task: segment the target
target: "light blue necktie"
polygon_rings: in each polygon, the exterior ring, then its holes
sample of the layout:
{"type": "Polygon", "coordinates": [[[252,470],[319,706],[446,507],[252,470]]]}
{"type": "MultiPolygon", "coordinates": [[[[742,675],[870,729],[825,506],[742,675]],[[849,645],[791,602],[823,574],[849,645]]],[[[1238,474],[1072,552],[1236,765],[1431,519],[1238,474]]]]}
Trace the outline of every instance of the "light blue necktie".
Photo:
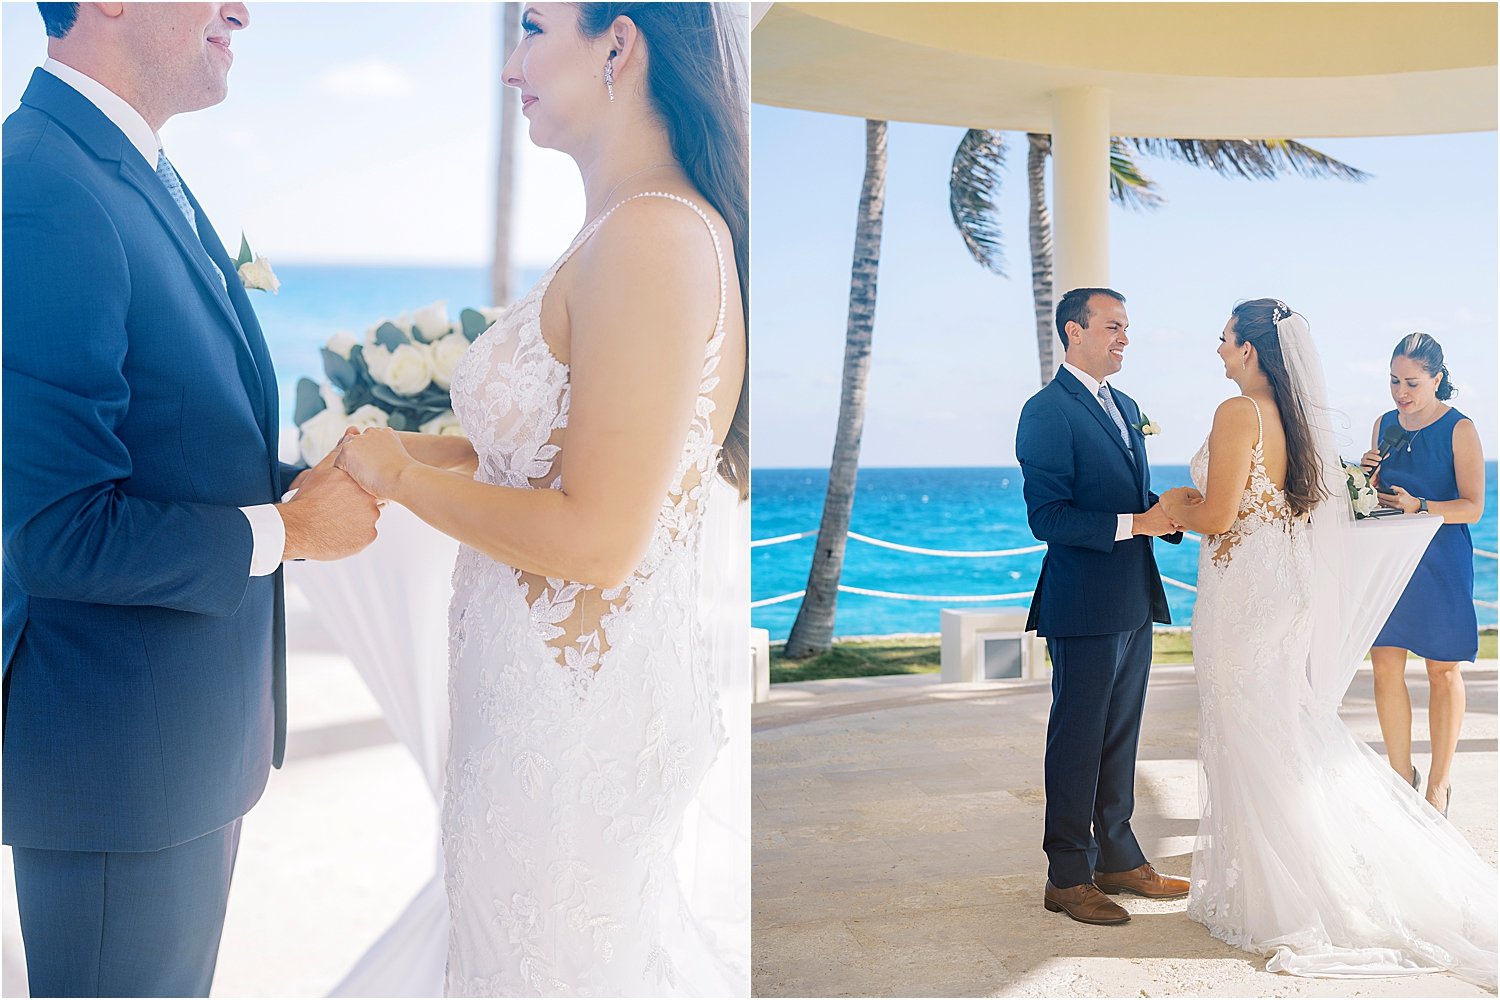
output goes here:
{"type": "Polygon", "coordinates": [[[1131,442],[1127,427],[1121,415],[1115,405],[1108,387],[1101,384],[1098,394],[1099,399],[1105,410],[1113,420],[1119,431],[1127,451],[1131,451],[1131,442]]]}
{"type": "MultiPolygon", "coordinates": [[[[190,228],[202,244],[202,240],[196,225],[196,215],[184,191],[179,178],[163,150],[159,150],[156,173],[177,206],[183,214],[190,228]]],[[[225,277],[210,256],[209,260],[227,293],[227,283],[225,277]]]]}

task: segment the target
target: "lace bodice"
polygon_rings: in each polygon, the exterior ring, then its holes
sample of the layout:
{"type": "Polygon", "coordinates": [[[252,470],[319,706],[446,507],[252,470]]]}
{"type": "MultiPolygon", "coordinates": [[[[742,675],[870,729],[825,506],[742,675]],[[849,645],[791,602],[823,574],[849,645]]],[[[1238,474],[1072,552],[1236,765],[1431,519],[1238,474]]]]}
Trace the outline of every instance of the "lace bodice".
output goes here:
{"type": "MultiPolygon", "coordinates": [[[[556,651],[563,666],[596,670],[608,645],[608,624],[634,590],[659,569],[675,543],[686,540],[697,519],[705,477],[715,468],[719,450],[710,421],[716,407],[710,394],[719,382],[717,371],[725,329],[727,282],[721,238],[704,212],[688,200],[665,192],[645,192],[622,200],[587,225],[527,296],[513,303],[470,347],[455,370],[452,382],[453,409],[480,458],[476,478],[484,482],[518,488],[559,489],[563,486],[570,394],[569,367],[556,357],[542,336],[541,307],[552,281],[576,251],[623,205],[643,197],[665,198],[685,205],[701,217],[712,239],[718,265],[720,304],[714,330],[707,343],[695,416],[686,437],[673,488],[664,499],[646,554],[625,584],[609,589],[513,570],[525,593],[537,634],[556,651]]],[[[466,549],[460,558],[459,571],[483,569],[484,557],[466,549]]]]}
{"type": "MultiPolygon", "coordinates": [[[[1251,468],[1234,523],[1226,532],[1205,537],[1204,544],[1209,547],[1214,564],[1220,564],[1229,559],[1232,552],[1247,535],[1270,526],[1289,531],[1297,519],[1287,502],[1285,491],[1270,479],[1264,460],[1264,437],[1261,413],[1255,400],[1247,396],[1255,408],[1258,428],[1257,439],[1251,453],[1251,468]]],[[[1209,456],[1209,444],[1206,439],[1191,461],[1190,474],[1194,485],[1201,493],[1207,490],[1209,456]]]]}

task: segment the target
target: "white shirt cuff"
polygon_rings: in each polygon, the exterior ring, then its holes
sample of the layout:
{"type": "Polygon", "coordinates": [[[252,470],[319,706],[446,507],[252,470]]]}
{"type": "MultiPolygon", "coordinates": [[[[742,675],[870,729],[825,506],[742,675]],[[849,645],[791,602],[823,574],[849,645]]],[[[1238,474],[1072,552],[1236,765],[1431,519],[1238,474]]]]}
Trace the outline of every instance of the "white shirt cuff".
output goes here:
{"type": "Polygon", "coordinates": [[[239,508],[251,526],[253,541],[253,549],[249,574],[252,578],[273,574],[280,565],[285,549],[285,524],[275,504],[264,504],[239,508]]]}
{"type": "Polygon", "coordinates": [[[1118,519],[1115,541],[1121,541],[1129,539],[1133,536],[1133,515],[1127,513],[1117,515],[1118,519]]]}

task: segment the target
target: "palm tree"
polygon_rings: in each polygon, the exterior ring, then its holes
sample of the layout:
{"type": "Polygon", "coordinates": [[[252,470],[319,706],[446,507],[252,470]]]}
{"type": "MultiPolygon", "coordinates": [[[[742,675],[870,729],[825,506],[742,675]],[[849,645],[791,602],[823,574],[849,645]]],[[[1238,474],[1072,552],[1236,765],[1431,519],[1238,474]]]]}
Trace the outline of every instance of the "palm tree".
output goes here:
{"type": "Polygon", "coordinates": [[[842,386],[836,437],[821,521],[807,587],[783,653],[789,658],[803,658],[826,652],[831,648],[839,583],[855,491],[873,331],[887,169],[887,122],[866,120],[866,163],[857,219],[851,275],[842,386]]]}
{"type": "MultiPolygon", "coordinates": [[[[520,97],[502,82],[498,89],[501,110],[497,160],[494,250],[491,277],[491,304],[497,306],[509,303],[512,297],[512,220],[516,155],[516,127],[520,97]]],[[[521,3],[516,2],[501,3],[501,67],[519,43],[521,3]]]]}
{"type": "MultiPolygon", "coordinates": [[[[1246,179],[1275,179],[1289,172],[1304,176],[1364,181],[1369,175],[1307,145],[1287,138],[1266,140],[1138,138],[1112,137],[1110,171],[1111,199],[1133,209],[1159,208],[1164,202],[1155,185],[1137,166],[1136,155],[1145,154],[1180,160],[1228,176],[1246,179]]],[[[995,205],[1005,153],[1004,134],[993,130],[969,130],[958,145],[950,175],[950,212],[968,249],[979,264],[1004,277],[1001,232],[995,205]]],[[[1033,278],[1033,296],[1040,381],[1044,386],[1055,373],[1053,344],[1052,232],[1045,191],[1045,162],[1051,151],[1051,135],[1028,133],[1029,231],[1033,278]]]]}

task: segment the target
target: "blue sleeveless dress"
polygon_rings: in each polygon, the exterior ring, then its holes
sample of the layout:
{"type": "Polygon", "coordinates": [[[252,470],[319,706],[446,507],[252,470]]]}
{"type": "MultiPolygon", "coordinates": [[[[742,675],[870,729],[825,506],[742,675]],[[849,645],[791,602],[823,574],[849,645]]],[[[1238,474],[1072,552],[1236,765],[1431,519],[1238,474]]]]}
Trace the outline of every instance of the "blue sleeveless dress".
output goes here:
{"type": "MultiPolygon", "coordinates": [[[[1405,590],[1373,645],[1402,648],[1424,658],[1439,661],[1473,661],[1478,651],[1477,617],[1473,600],[1473,546],[1468,524],[1445,524],[1439,528],[1405,590]]],[[[1400,486],[1414,496],[1436,501],[1458,499],[1452,440],[1455,425],[1466,417],[1454,408],[1386,457],[1379,472],[1382,487],[1400,486]]],[[[1380,437],[1397,423],[1397,411],[1393,410],[1381,417],[1380,437]]]]}

